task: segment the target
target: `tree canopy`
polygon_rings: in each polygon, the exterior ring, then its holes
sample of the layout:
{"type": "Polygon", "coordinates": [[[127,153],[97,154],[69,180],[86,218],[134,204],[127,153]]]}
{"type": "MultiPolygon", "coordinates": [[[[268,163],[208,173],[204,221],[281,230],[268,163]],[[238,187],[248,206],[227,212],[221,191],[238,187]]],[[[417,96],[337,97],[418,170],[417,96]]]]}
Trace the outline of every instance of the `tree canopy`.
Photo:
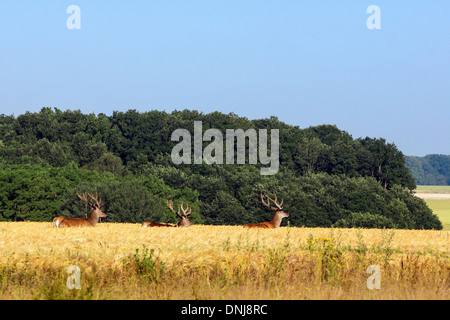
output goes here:
{"type": "Polygon", "coordinates": [[[424,157],[408,156],[406,158],[406,165],[410,170],[417,183],[421,185],[450,185],[450,155],[440,155],[435,154],[431,155],[428,155],[424,157]]]}
{"type": "Polygon", "coordinates": [[[79,111],[44,108],[38,113],[28,112],[17,117],[0,114],[0,220],[20,220],[49,221],[56,215],[80,217],[89,213],[75,195],[80,192],[98,192],[105,204],[106,222],[141,222],[145,220],[172,222],[176,219],[165,205],[167,199],[186,201],[193,206],[192,220],[196,223],[237,225],[270,220],[274,213],[262,206],[259,199],[259,193],[275,194],[284,199],[286,213],[290,213],[289,225],[314,227],[349,226],[442,229],[442,224],[421,199],[414,197],[410,192],[416,187],[414,179],[405,164],[406,158],[396,146],[381,138],[356,138],[332,125],[322,125],[303,129],[281,122],[275,117],[256,120],[218,112],[207,114],[189,110],[166,112],[154,110],[142,113],[132,110],[116,112],[109,116],[102,114],[84,114],[79,111]],[[260,175],[261,164],[245,164],[221,164],[175,165],[171,159],[171,151],[177,142],[171,141],[171,133],[182,127],[194,135],[194,121],[202,121],[203,131],[212,128],[220,130],[224,136],[227,129],[279,129],[279,172],[272,176],[260,175]]]}

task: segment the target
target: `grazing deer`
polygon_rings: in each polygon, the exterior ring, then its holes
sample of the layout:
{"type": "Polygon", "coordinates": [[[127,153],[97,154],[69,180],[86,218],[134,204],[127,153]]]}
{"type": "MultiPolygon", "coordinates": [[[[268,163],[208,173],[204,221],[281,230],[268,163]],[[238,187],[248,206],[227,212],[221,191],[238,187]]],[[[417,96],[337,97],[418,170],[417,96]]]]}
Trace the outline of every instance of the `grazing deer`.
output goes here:
{"type": "Polygon", "coordinates": [[[283,218],[289,216],[289,214],[284,212],[283,209],[282,205],[283,203],[283,199],[280,204],[277,201],[277,197],[275,193],[275,200],[271,199],[267,195],[265,196],[269,201],[264,201],[264,195],[262,193],[260,194],[262,203],[267,207],[275,211],[275,213],[274,217],[272,221],[253,224],[247,224],[242,227],[249,228],[278,228],[280,225],[283,218]],[[277,207],[272,207],[269,202],[271,202],[277,207]]]}
{"type": "Polygon", "coordinates": [[[108,217],[105,213],[101,211],[102,202],[98,198],[98,194],[96,193],[95,197],[89,193],[83,193],[82,195],[78,194],[78,197],[86,203],[86,205],[90,206],[93,210],[91,214],[88,218],[77,218],[55,217],[53,220],[54,227],[62,228],[67,227],[95,227],[100,217],[108,217]],[[95,203],[89,202],[88,195],[95,203]]]}
{"type": "Polygon", "coordinates": [[[187,205],[186,209],[183,208],[183,204],[182,200],[178,206],[178,212],[176,212],[173,208],[173,200],[169,200],[171,201],[166,201],[166,203],[169,208],[180,220],[178,224],[176,225],[167,224],[163,224],[151,222],[144,222],[141,227],[187,227],[193,225],[193,224],[188,218],[188,216],[192,213],[192,209],[187,203],[187,205]]]}

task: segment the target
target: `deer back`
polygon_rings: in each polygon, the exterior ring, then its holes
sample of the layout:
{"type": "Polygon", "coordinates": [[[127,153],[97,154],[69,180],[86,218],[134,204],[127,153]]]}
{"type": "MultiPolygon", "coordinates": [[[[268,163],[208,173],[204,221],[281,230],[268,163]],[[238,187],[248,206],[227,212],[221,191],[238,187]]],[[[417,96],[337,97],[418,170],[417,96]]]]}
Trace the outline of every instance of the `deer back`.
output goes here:
{"type": "Polygon", "coordinates": [[[143,222],[142,227],[176,227],[173,225],[160,223],[150,222],[143,222]]]}
{"type": "Polygon", "coordinates": [[[68,227],[94,227],[94,226],[88,219],[84,218],[69,218],[61,217],[61,219],[59,219],[59,223],[58,223],[57,227],[61,228],[68,227]]]}
{"type": "Polygon", "coordinates": [[[102,201],[98,199],[98,194],[95,195],[95,197],[89,193],[83,193],[82,195],[78,193],[78,197],[85,202],[87,206],[90,206],[93,210],[91,214],[88,218],[75,218],[57,217],[53,219],[54,227],[62,228],[67,227],[93,227],[97,224],[99,217],[108,217],[105,213],[101,211],[102,201]],[[95,202],[93,203],[89,201],[88,196],[95,202]]]}
{"type": "Polygon", "coordinates": [[[261,223],[247,224],[242,227],[246,228],[275,228],[275,226],[269,222],[263,222],[261,223]]]}

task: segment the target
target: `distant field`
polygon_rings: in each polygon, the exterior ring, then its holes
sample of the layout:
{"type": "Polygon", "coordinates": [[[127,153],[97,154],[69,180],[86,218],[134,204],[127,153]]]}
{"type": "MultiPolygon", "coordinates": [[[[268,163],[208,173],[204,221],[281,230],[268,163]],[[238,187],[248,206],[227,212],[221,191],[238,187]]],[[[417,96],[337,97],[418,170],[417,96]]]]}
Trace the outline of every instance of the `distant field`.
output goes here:
{"type": "Polygon", "coordinates": [[[425,200],[428,205],[433,211],[434,213],[438,215],[438,216],[442,222],[444,227],[444,230],[450,230],[450,200],[430,199],[425,199],[425,200]]]}
{"type": "Polygon", "coordinates": [[[418,185],[416,190],[422,192],[449,192],[450,194],[450,186],[426,186],[418,185]]]}
{"type": "Polygon", "coordinates": [[[416,196],[423,198],[434,213],[438,215],[443,224],[444,230],[450,230],[450,186],[417,186],[416,192],[416,196]]]}

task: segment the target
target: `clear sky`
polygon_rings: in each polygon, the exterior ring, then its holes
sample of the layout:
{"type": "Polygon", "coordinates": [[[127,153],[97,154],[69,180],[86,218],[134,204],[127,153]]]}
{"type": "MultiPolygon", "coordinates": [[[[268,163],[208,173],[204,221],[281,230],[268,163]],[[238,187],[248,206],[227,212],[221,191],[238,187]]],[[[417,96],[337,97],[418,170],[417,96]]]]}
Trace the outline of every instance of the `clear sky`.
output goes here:
{"type": "Polygon", "coordinates": [[[0,0],[0,113],[19,115],[29,111],[38,111],[45,106],[111,115],[114,110],[125,111],[132,108],[139,111],[195,109],[207,113],[217,110],[226,113],[232,112],[253,119],[277,116],[280,120],[302,128],[322,124],[335,124],[355,137],[382,137],[395,144],[407,155],[450,154],[450,0],[419,1],[343,0],[286,1],[282,0],[182,0],[113,1],[95,0],[42,0],[0,0]],[[377,4],[381,10],[381,29],[369,30],[366,25],[368,5],[377,4]],[[66,11],[71,4],[79,5],[81,29],[70,30],[65,22],[70,16],[66,11]]]}

